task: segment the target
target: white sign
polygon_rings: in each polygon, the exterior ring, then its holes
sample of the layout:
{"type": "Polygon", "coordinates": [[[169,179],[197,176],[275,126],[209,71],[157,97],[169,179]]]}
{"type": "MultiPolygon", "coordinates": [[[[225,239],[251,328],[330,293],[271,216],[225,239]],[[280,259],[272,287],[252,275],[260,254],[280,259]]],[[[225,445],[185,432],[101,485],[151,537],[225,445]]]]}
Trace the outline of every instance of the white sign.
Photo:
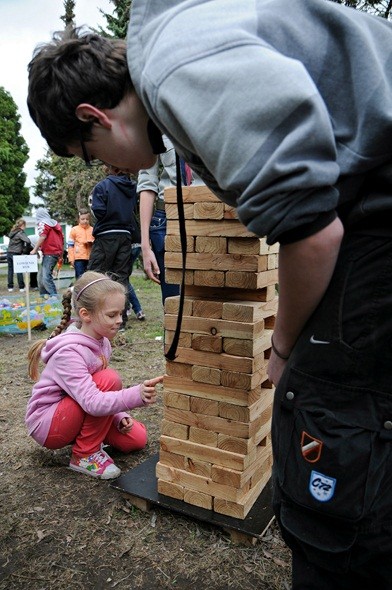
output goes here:
{"type": "Polygon", "coordinates": [[[13,264],[15,273],[27,273],[38,272],[38,255],[33,255],[27,254],[29,255],[19,255],[13,256],[13,264]]]}

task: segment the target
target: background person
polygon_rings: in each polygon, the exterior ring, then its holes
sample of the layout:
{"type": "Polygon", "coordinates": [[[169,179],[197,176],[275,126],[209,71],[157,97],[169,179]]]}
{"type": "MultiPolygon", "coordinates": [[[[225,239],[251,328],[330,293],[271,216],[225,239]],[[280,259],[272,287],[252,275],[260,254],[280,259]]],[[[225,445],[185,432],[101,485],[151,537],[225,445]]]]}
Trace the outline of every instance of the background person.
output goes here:
{"type": "MultiPolygon", "coordinates": [[[[107,167],[107,177],[100,181],[94,188],[92,195],[91,208],[96,221],[93,228],[94,241],[87,269],[107,273],[125,287],[127,294],[129,289],[129,279],[132,269],[132,233],[133,227],[132,223],[134,211],[136,204],[136,183],[130,179],[128,174],[115,167],[107,167]]],[[[125,328],[127,321],[127,311],[129,307],[128,294],[124,310],[121,331],[125,328]]]]}
{"type": "Polygon", "coordinates": [[[145,425],[131,418],[127,411],[156,402],[155,386],[164,378],[158,377],[132,387],[123,388],[120,375],[108,366],[111,354],[110,342],[117,333],[122,321],[122,313],[125,302],[125,290],[121,284],[100,273],[87,271],[75,284],[72,292],[68,290],[63,299],[64,314],[61,322],[47,340],[37,341],[29,350],[29,375],[36,381],[27,407],[26,422],[29,433],[37,443],[47,448],[56,449],[72,444],[72,453],[69,466],[72,470],[103,479],[109,479],[119,476],[120,470],[103,448],[103,444],[107,444],[126,453],[144,448],[148,440],[145,425]],[[71,324],[69,330],[63,331],[70,323],[72,306],[78,320],[77,324],[71,324]],[[38,371],[40,357],[46,365],[40,376],[38,371]]]}
{"type": "Polygon", "coordinates": [[[60,259],[62,261],[64,245],[64,237],[62,229],[59,223],[55,220],[51,218],[46,208],[41,207],[36,210],[36,214],[37,231],[39,238],[31,253],[36,255],[40,249],[42,253],[41,281],[39,287],[41,296],[47,294],[52,295],[57,294],[57,290],[53,278],[53,270],[60,259]]]}
{"type": "Polygon", "coordinates": [[[68,260],[70,265],[75,271],[75,279],[79,278],[87,269],[88,263],[90,257],[92,245],[94,240],[93,233],[93,228],[90,224],[90,211],[86,208],[81,208],[78,213],[78,225],[71,228],[69,235],[67,244],[68,260]]]}
{"type": "MultiPolygon", "coordinates": [[[[7,252],[8,276],[8,291],[12,292],[14,288],[14,270],[13,257],[16,255],[28,254],[32,248],[30,238],[25,234],[26,221],[22,218],[16,220],[9,234],[9,242],[7,252]]],[[[25,286],[23,273],[17,273],[17,280],[19,289],[22,293],[25,289],[25,286]]]]}

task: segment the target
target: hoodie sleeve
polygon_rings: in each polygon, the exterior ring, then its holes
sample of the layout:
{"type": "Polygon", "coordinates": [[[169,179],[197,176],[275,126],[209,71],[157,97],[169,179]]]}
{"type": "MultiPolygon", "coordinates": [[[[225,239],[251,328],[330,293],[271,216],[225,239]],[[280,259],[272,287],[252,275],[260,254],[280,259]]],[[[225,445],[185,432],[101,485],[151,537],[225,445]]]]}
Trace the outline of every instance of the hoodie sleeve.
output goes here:
{"type": "Polygon", "coordinates": [[[144,406],[141,396],[141,384],[115,391],[109,391],[103,392],[99,390],[92,378],[82,351],[84,347],[69,346],[65,346],[52,356],[47,366],[51,368],[53,373],[52,377],[59,387],[77,402],[85,412],[93,416],[106,416],[144,406]]]}
{"type": "Polygon", "coordinates": [[[107,210],[107,196],[106,185],[105,181],[100,181],[95,187],[92,194],[92,199],[91,208],[96,219],[99,220],[103,218],[106,214],[107,210]]]}

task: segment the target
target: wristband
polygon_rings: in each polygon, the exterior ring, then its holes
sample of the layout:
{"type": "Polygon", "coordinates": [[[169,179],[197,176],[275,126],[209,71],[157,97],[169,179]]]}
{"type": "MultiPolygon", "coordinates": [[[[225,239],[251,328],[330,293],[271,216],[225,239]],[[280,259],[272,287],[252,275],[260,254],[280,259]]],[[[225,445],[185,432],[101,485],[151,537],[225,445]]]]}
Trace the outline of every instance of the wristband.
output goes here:
{"type": "Polygon", "coordinates": [[[288,360],[290,355],[286,356],[285,356],[279,352],[275,346],[273,341],[273,337],[271,335],[271,346],[273,351],[280,359],[284,360],[288,360]]]}

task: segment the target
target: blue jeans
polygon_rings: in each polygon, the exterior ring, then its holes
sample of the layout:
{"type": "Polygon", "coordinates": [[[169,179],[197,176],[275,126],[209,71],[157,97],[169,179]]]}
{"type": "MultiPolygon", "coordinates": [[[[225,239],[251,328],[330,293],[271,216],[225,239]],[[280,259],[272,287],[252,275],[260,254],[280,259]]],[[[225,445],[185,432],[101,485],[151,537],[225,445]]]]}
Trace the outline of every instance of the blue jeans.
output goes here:
{"type": "MultiPolygon", "coordinates": [[[[129,281],[128,290],[128,296],[129,302],[135,315],[142,311],[142,307],[134,289],[131,283],[129,281]]],[[[132,245],[132,269],[133,271],[133,266],[140,254],[141,249],[140,246],[132,245]]]]}
{"type": "Polygon", "coordinates": [[[74,261],[75,279],[77,279],[84,274],[84,273],[87,269],[88,264],[88,260],[79,259],[74,261]]]}
{"type": "Polygon", "coordinates": [[[54,282],[52,273],[54,268],[58,261],[59,256],[49,255],[44,255],[42,263],[42,280],[40,286],[40,294],[42,295],[47,294],[52,295],[57,294],[57,290],[54,282]]]}
{"type": "Polygon", "coordinates": [[[166,298],[169,297],[179,295],[180,290],[179,285],[166,283],[165,278],[165,271],[164,256],[165,252],[164,248],[164,244],[166,232],[166,213],[162,210],[156,210],[152,218],[150,226],[150,238],[152,249],[155,255],[160,272],[159,278],[161,286],[162,299],[162,303],[164,303],[166,298]]]}

